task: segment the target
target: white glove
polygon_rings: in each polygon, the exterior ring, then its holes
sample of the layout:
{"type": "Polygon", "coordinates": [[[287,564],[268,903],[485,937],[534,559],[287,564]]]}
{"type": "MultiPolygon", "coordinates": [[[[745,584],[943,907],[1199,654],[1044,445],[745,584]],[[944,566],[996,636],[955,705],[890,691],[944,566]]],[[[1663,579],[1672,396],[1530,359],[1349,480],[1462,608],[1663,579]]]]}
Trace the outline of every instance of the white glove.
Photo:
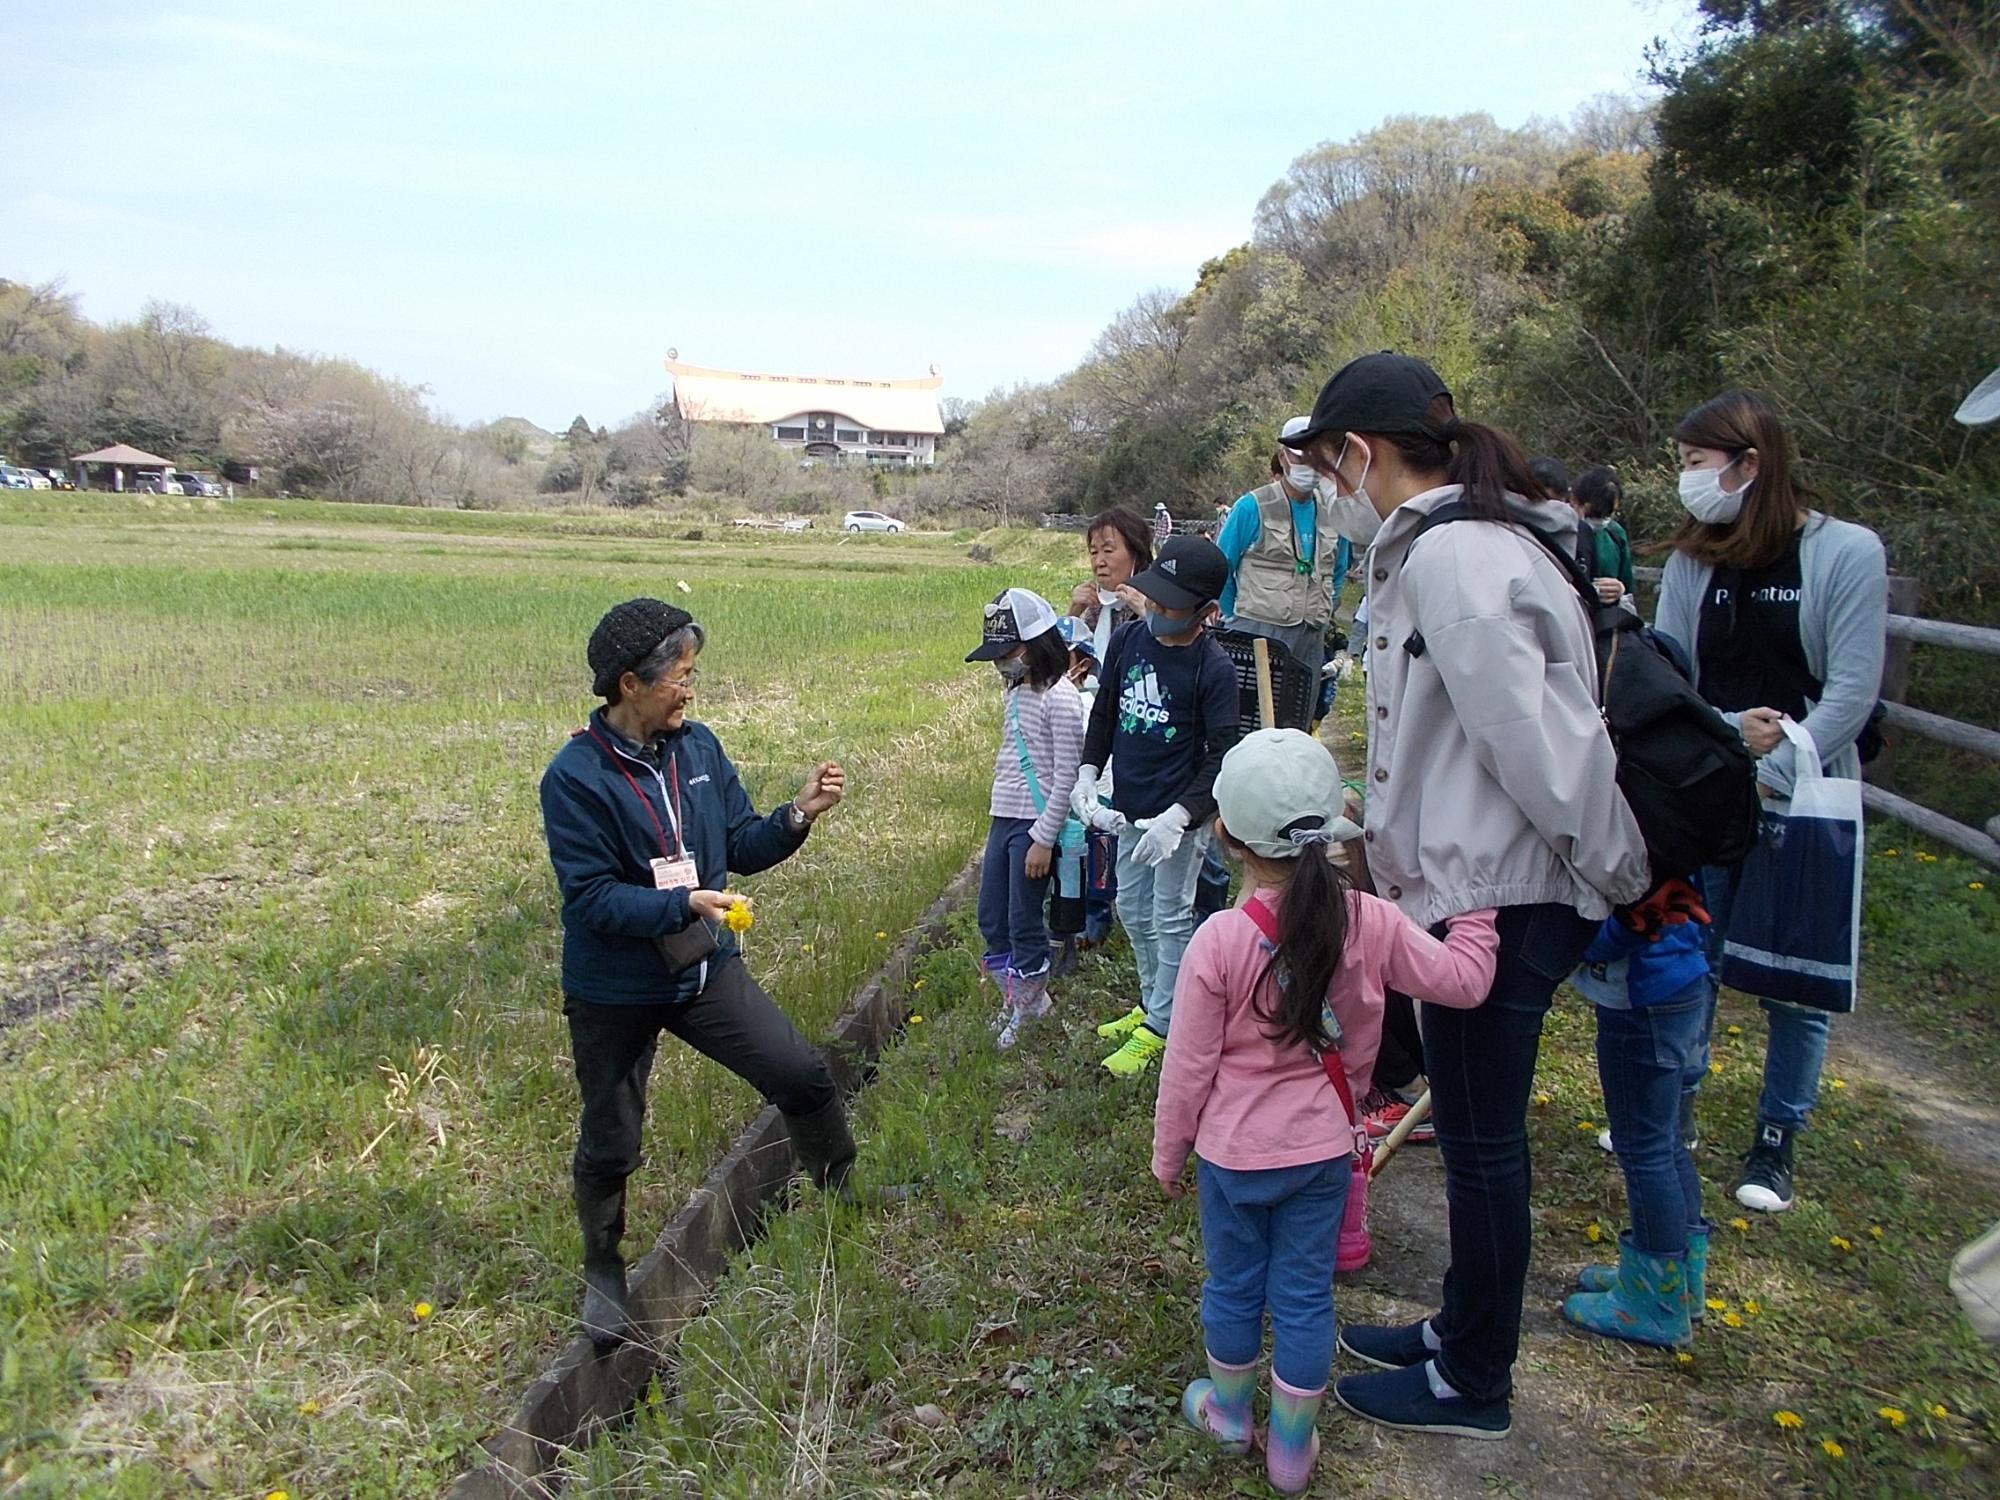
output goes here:
{"type": "Polygon", "coordinates": [[[1099,778],[1099,768],[1086,764],[1080,766],[1070,797],[1070,810],[1078,820],[1087,826],[1093,826],[1093,819],[1100,807],[1099,778]]]}
{"type": "Polygon", "coordinates": [[[1115,837],[1122,835],[1131,825],[1124,816],[1107,806],[1099,806],[1091,817],[1085,821],[1088,827],[1115,837]]]}
{"type": "Polygon", "coordinates": [[[1149,819],[1140,819],[1131,825],[1143,831],[1132,856],[1141,864],[1157,867],[1173,857],[1180,846],[1190,821],[1190,816],[1185,806],[1174,804],[1161,814],[1149,819]]]}

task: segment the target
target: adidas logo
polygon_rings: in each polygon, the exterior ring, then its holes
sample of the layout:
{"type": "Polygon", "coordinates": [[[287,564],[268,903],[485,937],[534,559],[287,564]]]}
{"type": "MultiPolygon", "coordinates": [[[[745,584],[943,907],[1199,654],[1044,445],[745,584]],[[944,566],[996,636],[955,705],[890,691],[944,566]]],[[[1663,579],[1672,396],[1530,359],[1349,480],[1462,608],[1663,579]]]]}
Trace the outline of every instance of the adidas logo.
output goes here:
{"type": "Polygon", "coordinates": [[[1160,571],[1171,576],[1178,574],[1178,559],[1165,559],[1159,565],[1160,571]]]}

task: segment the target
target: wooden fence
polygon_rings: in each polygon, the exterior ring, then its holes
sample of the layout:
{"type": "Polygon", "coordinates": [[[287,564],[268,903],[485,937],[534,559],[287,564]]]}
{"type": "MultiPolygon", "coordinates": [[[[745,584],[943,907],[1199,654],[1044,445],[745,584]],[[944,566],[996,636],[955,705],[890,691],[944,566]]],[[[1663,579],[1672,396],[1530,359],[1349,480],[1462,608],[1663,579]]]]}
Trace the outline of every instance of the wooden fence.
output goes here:
{"type": "MultiPolygon", "coordinates": [[[[1915,645],[1938,646],[2000,657],[2000,630],[1924,618],[1914,613],[1918,586],[1913,578],[1891,577],[1888,584],[1887,646],[1881,691],[1887,726],[2000,761],[2000,732],[1906,705],[1910,658],[1915,645]]],[[[1863,783],[1863,804],[1869,811],[1898,819],[1917,831],[1989,865],[2000,869],[2000,811],[1988,819],[1983,828],[1974,827],[1871,783],[1863,783]]],[[[1657,587],[1662,570],[1655,568],[1636,568],[1636,578],[1657,587]]]]}

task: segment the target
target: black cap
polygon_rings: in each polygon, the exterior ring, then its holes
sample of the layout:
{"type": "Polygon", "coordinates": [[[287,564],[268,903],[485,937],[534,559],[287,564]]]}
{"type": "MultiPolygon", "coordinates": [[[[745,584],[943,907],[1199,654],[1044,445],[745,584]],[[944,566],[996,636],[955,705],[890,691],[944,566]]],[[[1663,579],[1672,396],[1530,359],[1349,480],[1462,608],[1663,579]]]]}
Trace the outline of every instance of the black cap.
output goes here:
{"type": "Polygon", "coordinates": [[[1438,396],[1450,401],[1450,392],[1430,365],[1414,357],[1386,351],[1352,360],[1326,382],[1316,400],[1306,428],[1286,441],[1298,450],[1323,437],[1351,432],[1440,436],[1439,425],[1431,418],[1430,408],[1438,396]]]}
{"type": "Polygon", "coordinates": [[[1057,627],[1057,618],[1051,605],[1032,591],[1019,588],[1003,589],[984,609],[982,643],[966,656],[966,662],[999,660],[1022,643],[1057,627]]]}
{"type": "Polygon", "coordinates": [[[1182,535],[1169,538],[1161,547],[1151,567],[1131,578],[1131,585],[1148,598],[1170,610],[1185,610],[1218,601],[1229,577],[1229,564],[1214,543],[1200,536],[1182,535]]]}
{"type": "Polygon", "coordinates": [[[593,693],[607,698],[623,673],[638,666],[670,635],[693,622],[689,612],[654,598],[642,597],[620,603],[605,613],[592,633],[587,646],[587,663],[593,673],[593,693]]]}

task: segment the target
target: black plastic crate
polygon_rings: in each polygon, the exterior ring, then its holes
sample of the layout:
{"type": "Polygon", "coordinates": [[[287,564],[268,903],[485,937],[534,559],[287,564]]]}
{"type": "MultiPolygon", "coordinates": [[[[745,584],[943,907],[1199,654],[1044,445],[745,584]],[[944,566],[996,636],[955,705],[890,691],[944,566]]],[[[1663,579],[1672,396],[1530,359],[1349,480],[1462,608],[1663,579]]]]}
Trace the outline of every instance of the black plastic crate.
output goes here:
{"type": "MultiPolygon", "coordinates": [[[[1310,730],[1319,695],[1319,682],[1310,671],[1279,642],[1267,641],[1271,684],[1276,727],[1310,730]]],[[[1217,630],[1212,633],[1229,657],[1236,670],[1239,686],[1239,711],[1242,730],[1246,734],[1263,727],[1259,706],[1254,641],[1260,638],[1240,631],[1217,630]]]]}

